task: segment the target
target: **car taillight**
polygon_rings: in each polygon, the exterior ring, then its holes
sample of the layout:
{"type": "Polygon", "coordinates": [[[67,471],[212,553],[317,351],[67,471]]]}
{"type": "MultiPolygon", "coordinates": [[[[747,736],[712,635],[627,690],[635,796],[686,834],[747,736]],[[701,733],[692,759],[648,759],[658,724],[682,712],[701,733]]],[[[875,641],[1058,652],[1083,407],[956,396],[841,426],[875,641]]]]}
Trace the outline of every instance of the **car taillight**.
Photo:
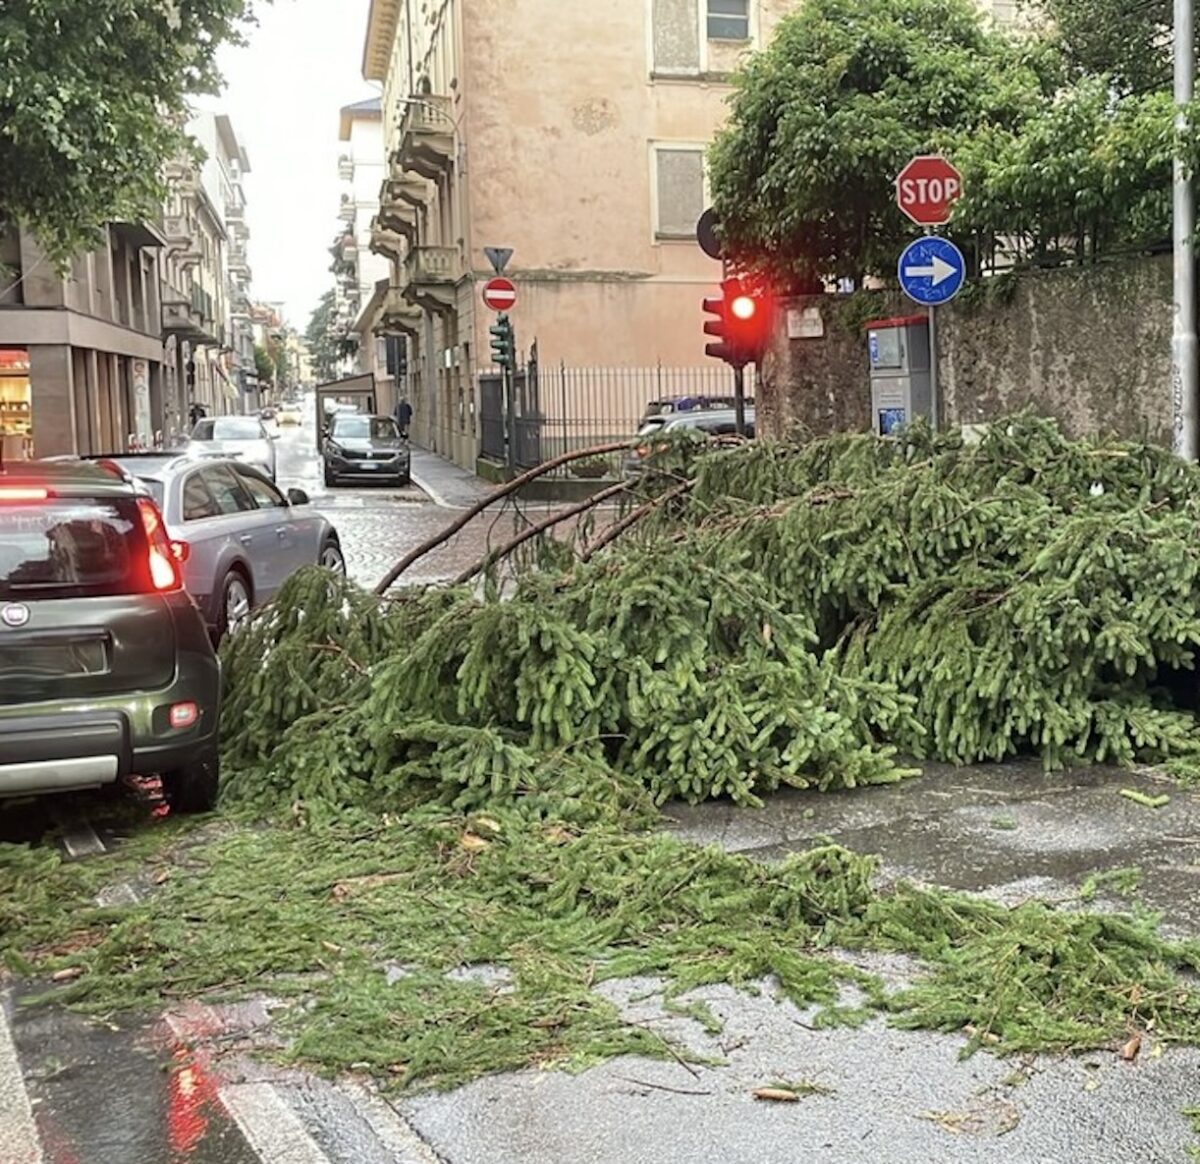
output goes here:
{"type": "Polygon", "coordinates": [[[42,501],[47,500],[49,496],[49,489],[34,487],[12,487],[0,486],[0,502],[19,502],[42,501]]]}
{"type": "Polygon", "coordinates": [[[177,730],[192,727],[199,719],[199,709],[195,702],[188,701],[173,705],[170,709],[168,719],[171,728],[177,730]]]}
{"type": "Polygon", "coordinates": [[[136,501],[148,545],[150,574],[152,583],[157,591],[171,591],[181,588],[182,581],[173,547],[167,536],[158,508],[150,499],[142,497],[136,501]]]}

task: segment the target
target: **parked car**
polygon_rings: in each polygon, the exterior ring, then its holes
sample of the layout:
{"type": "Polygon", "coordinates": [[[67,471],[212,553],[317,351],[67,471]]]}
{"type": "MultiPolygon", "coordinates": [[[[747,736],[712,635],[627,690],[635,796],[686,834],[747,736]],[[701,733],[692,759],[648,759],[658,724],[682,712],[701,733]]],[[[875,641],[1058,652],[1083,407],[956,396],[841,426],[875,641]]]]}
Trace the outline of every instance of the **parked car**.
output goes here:
{"type": "Polygon", "coordinates": [[[113,784],[130,774],[160,774],[165,798],[176,812],[204,811],[215,805],[218,783],[219,666],[201,614],[183,586],[182,547],[175,546],[156,502],[129,479],[77,461],[10,463],[0,470],[0,796],[28,795],[113,784]]]}
{"type": "Polygon", "coordinates": [[[273,481],[276,475],[276,453],[273,436],[267,431],[259,417],[225,416],[197,421],[190,436],[189,447],[198,451],[217,453],[237,458],[261,470],[273,481]]]}
{"type": "MultiPolygon", "coordinates": [[[[700,394],[698,395],[669,397],[652,400],[647,402],[645,413],[639,425],[639,430],[649,426],[662,425],[673,416],[682,412],[703,411],[732,411],[735,406],[735,397],[722,395],[714,396],[700,394]]],[[[755,402],[753,398],[749,398],[744,401],[746,408],[752,408],[755,402]]]]}
{"type": "Polygon", "coordinates": [[[230,458],[148,453],[96,458],[100,464],[136,480],[161,510],[168,536],[180,547],[184,583],[217,641],[244,622],[254,607],[270,601],[291,574],[303,566],[317,564],[344,574],[345,562],[336,528],[311,506],[307,494],[293,488],[284,493],[256,467],[230,458]]]}
{"type": "Polygon", "coordinates": [[[390,480],[399,486],[410,482],[411,454],[407,441],[401,436],[396,421],[392,417],[341,412],[332,416],[322,446],[325,485],[333,488],[345,479],[390,480]]]}
{"type": "Polygon", "coordinates": [[[299,405],[293,402],[286,402],[276,412],[276,421],[281,426],[285,425],[294,426],[302,424],[302,413],[299,405]]]}
{"type": "MultiPolygon", "coordinates": [[[[699,409],[692,411],[683,411],[649,419],[642,424],[637,435],[648,439],[640,444],[624,459],[623,472],[626,479],[635,478],[645,471],[646,465],[663,442],[659,439],[649,440],[684,431],[691,431],[712,436],[736,435],[736,416],[733,408],[725,409],[699,409]]],[[[745,409],[745,436],[754,438],[755,409],[748,405],[745,409]]]]}

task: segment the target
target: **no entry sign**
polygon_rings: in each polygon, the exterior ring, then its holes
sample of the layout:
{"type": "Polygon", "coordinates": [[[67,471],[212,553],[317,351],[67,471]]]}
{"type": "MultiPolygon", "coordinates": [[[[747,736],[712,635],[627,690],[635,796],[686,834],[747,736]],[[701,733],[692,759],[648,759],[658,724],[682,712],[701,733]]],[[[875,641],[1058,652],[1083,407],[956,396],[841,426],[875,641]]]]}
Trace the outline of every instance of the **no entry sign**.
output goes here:
{"type": "Polygon", "coordinates": [[[510,279],[503,277],[496,277],[489,280],[485,285],[483,291],[483,301],[489,309],[500,312],[507,311],[515,305],[517,298],[516,286],[510,279]]]}
{"type": "Polygon", "coordinates": [[[896,178],[897,203],[902,212],[919,225],[932,226],[946,223],[951,216],[953,205],[962,192],[962,178],[960,172],[944,158],[938,155],[924,155],[913,158],[896,178]]]}

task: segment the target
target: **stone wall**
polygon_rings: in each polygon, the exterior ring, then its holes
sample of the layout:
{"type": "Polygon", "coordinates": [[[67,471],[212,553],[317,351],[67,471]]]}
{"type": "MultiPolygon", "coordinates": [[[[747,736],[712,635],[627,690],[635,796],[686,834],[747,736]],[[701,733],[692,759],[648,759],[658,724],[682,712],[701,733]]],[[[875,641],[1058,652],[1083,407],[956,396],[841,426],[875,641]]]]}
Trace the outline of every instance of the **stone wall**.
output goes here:
{"type": "MultiPolygon", "coordinates": [[[[943,423],[950,426],[978,425],[1028,405],[1059,420],[1070,433],[1111,432],[1171,442],[1170,345],[1172,326],[1172,262],[1166,255],[1078,269],[1022,274],[1003,292],[953,303],[939,312],[940,385],[943,423]]],[[[869,426],[869,386],[864,326],[866,320],[912,314],[915,308],[895,292],[877,292],[868,297],[811,297],[784,304],[760,393],[760,431],[781,436],[800,424],[819,434],[840,430],[866,430],[869,426]],[[796,331],[816,332],[818,315],[824,334],[800,339],[796,331]]]]}

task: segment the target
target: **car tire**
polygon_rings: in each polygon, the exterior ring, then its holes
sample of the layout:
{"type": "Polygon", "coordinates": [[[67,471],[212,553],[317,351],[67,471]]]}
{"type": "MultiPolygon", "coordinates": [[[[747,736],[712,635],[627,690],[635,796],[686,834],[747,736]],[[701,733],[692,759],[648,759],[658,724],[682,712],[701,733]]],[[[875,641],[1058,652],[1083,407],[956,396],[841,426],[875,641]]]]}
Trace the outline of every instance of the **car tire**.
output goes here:
{"type": "Polygon", "coordinates": [[[187,814],[207,812],[215,808],[218,796],[220,766],[218,750],[211,746],[184,766],[161,774],[161,781],[163,796],[172,813],[187,814]]]}
{"type": "Polygon", "coordinates": [[[338,542],[331,538],[323,542],[318,558],[318,565],[343,576],[347,573],[344,555],[338,542]]]}
{"type": "Polygon", "coordinates": [[[216,640],[218,644],[229,634],[240,626],[243,620],[249,617],[253,604],[251,587],[246,575],[239,569],[232,569],[225,575],[219,590],[220,596],[216,622],[216,640]]]}

